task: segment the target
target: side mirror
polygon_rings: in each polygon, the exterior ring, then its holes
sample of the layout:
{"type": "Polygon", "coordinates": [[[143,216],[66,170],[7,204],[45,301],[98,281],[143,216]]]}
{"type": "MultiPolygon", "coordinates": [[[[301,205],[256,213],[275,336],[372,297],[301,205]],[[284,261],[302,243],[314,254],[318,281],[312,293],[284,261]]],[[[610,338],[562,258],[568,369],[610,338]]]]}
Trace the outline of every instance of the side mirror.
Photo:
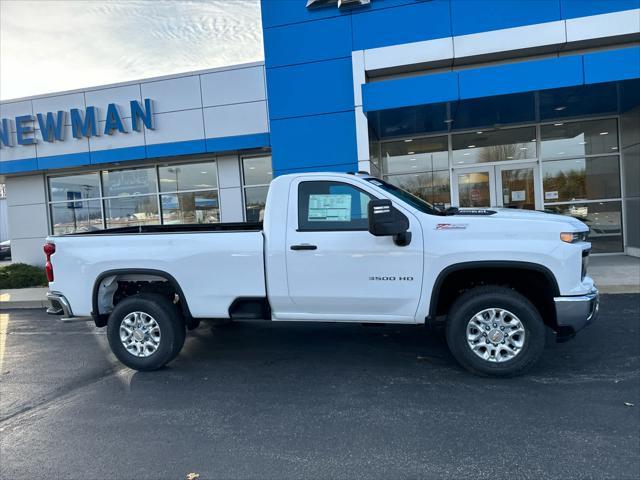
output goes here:
{"type": "Polygon", "coordinates": [[[407,217],[393,206],[391,201],[387,199],[382,199],[378,200],[371,200],[368,205],[368,210],[369,232],[375,236],[393,236],[396,244],[400,246],[404,246],[409,245],[411,238],[411,232],[408,232],[409,226],[409,221],[407,217]]]}

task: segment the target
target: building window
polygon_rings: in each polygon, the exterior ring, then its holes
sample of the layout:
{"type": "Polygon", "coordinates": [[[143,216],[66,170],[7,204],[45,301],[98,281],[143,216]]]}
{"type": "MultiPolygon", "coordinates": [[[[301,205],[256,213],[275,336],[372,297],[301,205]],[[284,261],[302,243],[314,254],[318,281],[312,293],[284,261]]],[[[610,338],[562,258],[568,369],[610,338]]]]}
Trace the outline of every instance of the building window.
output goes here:
{"type": "Polygon", "coordinates": [[[446,208],[451,205],[448,151],[448,140],[446,136],[441,137],[408,139],[399,141],[381,143],[381,155],[384,178],[388,182],[408,191],[438,207],[446,208]]]}
{"type": "Polygon", "coordinates": [[[374,171],[379,165],[385,180],[439,207],[447,207],[451,204],[450,177],[457,178],[458,192],[454,202],[463,207],[491,204],[496,195],[502,195],[502,206],[533,209],[537,206],[551,212],[575,216],[591,227],[591,238],[594,253],[619,252],[623,250],[623,233],[621,215],[622,187],[618,120],[614,118],[594,120],[562,121],[546,124],[506,128],[478,129],[474,131],[379,142],[372,141],[375,135],[370,131],[370,157],[374,171]],[[523,200],[514,200],[513,192],[517,192],[523,200]],[[514,162],[508,169],[503,166],[508,162],[514,162]]]}
{"type": "Polygon", "coordinates": [[[100,179],[97,172],[74,175],[62,177],[49,177],[49,194],[52,231],[55,235],[78,232],[85,232],[104,228],[100,189],[100,179]]]}
{"type": "Polygon", "coordinates": [[[541,126],[541,155],[543,160],[550,160],[560,158],[594,155],[616,154],[618,150],[618,135],[617,122],[614,118],[604,120],[573,122],[560,122],[541,126]]]}
{"type": "Polygon", "coordinates": [[[217,170],[215,162],[174,165],[159,166],[159,177],[161,194],[162,224],[216,223],[220,221],[220,211],[219,207],[217,170]]]}
{"type": "Polygon", "coordinates": [[[559,122],[541,126],[541,143],[543,198],[546,211],[573,216],[587,224],[590,229],[590,239],[594,253],[617,252],[622,251],[623,247],[621,201],[620,164],[617,119],[605,119],[573,122],[559,122]]]}
{"type": "Polygon", "coordinates": [[[486,130],[452,135],[452,161],[454,166],[492,162],[531,159],[537,159],[536,142],[536,127],[517,128],[486,130]]]}
{"type": "Polygon", "coordinates": [[[543,162],[543,187],[545,203],[554,203],[617,198],[621,198],[620,180],[619,157],[615,156],[595,157],[548,161],[543,162]]]}
{"type": "Polygon", "coordinates": [[[102,172],[103,195],[106,224],[107,228],[114,228],[132,226],[160,224],[159,218],[157,195],[157,180],[155,168],[146,168],[106,171],[102,172]]]}
{"type": "Polygon", "coordinates": [[[215,223],[220,221],[217,167],[215,161],[210,161],[102,171],[49,177],[49,205],[53,235],[90,231],[99,229],[142,225],[173,224],[215,223]]]}
{"type": "Polygon", "coordinates": [[[268,189],[273,176],[270,156],[254,156],[252,157],[242,157],[242,164],[245,206],[245,218],[247,222],[261,222],[264,218],[264,211],[268,189]]]}
{"type": "Polygon", "coordinates": [[[554,213],[573,216],[588,225],[590,230],[589,235],[593,253],[602,253],[619,252],[623,250],[622,233],[622,214],[620,201],[602,202],[559,204],[547,206],[546,211],[554,213]]]}

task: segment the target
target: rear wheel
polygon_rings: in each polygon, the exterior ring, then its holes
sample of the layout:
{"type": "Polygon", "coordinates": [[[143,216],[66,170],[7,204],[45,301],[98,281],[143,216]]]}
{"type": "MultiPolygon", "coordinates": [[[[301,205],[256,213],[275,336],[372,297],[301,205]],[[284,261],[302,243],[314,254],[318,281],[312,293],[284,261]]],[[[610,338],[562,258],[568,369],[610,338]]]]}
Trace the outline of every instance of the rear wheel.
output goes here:
{"type": "Polygon", "coordinates": [[[506,377],[522,374],[536,363],[544,350],[545,340],[545,327],[539,313],[529,300],[517,292],[508,288],[496,286],[476,287],[464,293],[453,305],[448,316],[446,330],[447,342],[452,353],[458,362],[469,371],[478,375],[506,377]]]}
{"type": "Polygon", "coordinates": [[[178,355],[184,344],[186,334],[184,320],[176,305],[160,294],[142,294],[127,298],[118,303],[109,317],[107,328],[107,334],[110,346],[113,352],[120,361],[127,366],[136,370],[145,371],[155,370],[167,364],[178,355]]]}

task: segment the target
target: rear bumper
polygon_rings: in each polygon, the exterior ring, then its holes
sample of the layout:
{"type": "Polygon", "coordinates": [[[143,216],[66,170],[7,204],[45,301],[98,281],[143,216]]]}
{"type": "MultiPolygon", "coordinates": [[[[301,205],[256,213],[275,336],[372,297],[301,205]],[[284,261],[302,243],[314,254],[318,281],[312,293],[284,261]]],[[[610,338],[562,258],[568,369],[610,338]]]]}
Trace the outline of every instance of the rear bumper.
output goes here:
{"type": "Polygon", "coordinates": [[[73,318],[73,313],[70,305],[66,298],[61,293],[57,292],[48,292],[46,296],[50,304],[49,308],[47,308],[46,313],[53,315],[62,315],[63,319],[73,318]]]}
{"type": "Polygon", "coordinates": [[[588,294],[577,296],[563,296],[554,298],[557,322],[559,327],[574,334],[581,330],[596,320],[599,310],[599,295],[598,290],[594,287],[588,294]]]}

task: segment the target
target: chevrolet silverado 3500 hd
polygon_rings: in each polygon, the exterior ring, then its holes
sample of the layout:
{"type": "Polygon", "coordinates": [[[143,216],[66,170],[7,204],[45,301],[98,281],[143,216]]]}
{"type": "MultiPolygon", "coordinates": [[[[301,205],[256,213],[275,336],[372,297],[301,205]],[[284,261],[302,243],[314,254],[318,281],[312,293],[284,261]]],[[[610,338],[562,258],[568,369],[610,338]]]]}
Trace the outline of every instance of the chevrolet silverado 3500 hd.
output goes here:
{"type": "Polygon", "coordinates": [[[155,370],[175,358],[183,346],[187,329],[195,328],[202,319],[264,319],[276,321],[421,324],[444,322],[449,348],[460,364],[477,375],[510,376],[522,373],[536,362],[544,349],[547,328],[553,330],[559,339],[569,338],[596,318],[599,294],[586,272],[590,245],[587,241],[587,226],[574,218],[537,212],[507,209],[450,209],[442,211],[403,190],[366,174],[307,173],[281,176],[273,180],[267,198],[263,224],[168,225],[131,227],[50,237],[45,245],[49,283],[50,313],[71,317],[91,316],[98,327],[106,327],[111,350],[122,363],[136,370],[155,370]]]}

